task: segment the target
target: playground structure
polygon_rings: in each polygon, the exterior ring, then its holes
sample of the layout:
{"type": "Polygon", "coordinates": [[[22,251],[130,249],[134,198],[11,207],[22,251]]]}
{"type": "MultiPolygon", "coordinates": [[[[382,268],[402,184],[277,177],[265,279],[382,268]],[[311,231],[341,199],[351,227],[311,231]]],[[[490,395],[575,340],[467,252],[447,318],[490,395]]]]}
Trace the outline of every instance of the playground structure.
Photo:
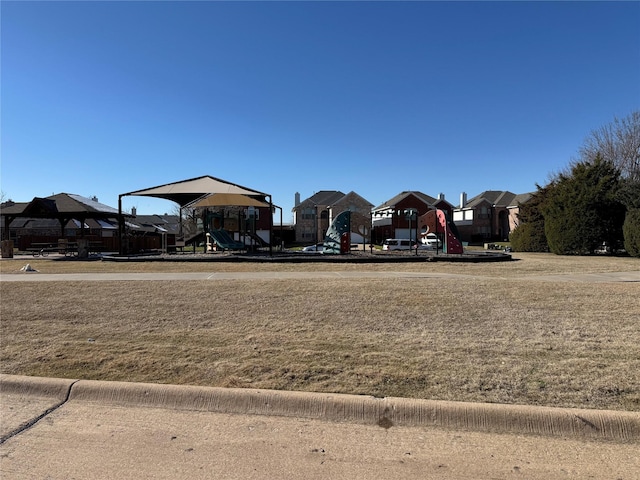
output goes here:
{"type": "MultiPolygon", "coordinates": [[[[458,238],[457,231],[454,225],[447,221],[444,211],[437,209],[428,212],[417,219],[417,229],[424,245],[426,242],[426,238],[429,233],[435,233],[437,237],[443,239],[442,246],[442,252],[446,254],[464,254],[463,246],[458,238]]],[[[323,254],[344,254],[350,252],[351,230],[351,211],[344,211],[335,218],[328,230],[324,240],[323,249],[323,254]]],[[[436,245],[436,253],[438,248],[436,245]]]]}
{"type": "Polygon", "coordinates": [[[334,219],[325,236],[322,254],[344,254],[350,252],[351,236],[351,211],[343,211],[334,219]]]}
{"type": "Polygon", "coordinates": [[[206,246],[207,252],[214,251],[219,249],[223,251],[228,250],[245,250],[247,247],[244,243],[234,240],[226,230],[222,229],[215,229],[206,233],[206,239],[207,237],[206,246]]]}
{"type": "Polygon", "coordinates": [[[457,230],[453,224],[447,221],[444,211],[438,209],[431,210],[418,218],[418,224],[417,228],[422,239],[426,239],[427,234],[434,232],[439,239],[442,234],[444,240],[442,244],[443,253],[450,254],[463,254],[463,247],[457,235],[457,230]]]}
{"type": "MultiPolygon", "coordinates": [[[[202,219],[203,224],[201,229],[189,238],[184,235],[182,221],[180,228],[180,238],[176,238],[176,244],[171,246],[175,249],[182,248],[187,245],[191,245],[195,248],[196,244],[206,241],[207,248],[229,250],[245,250],[259,246],[268,246],[270,255],[272,254],[273,240],[273,218],[274,206],[272,202],[271,195],[244,187],[208,175],[136,191],[119,195],[118,207],[120,248],[120,255],[124,254],[122,238],[125,228],[122,212],[122,198],[126,196],[146,196],[160,198],[172,201],[179,205],[181,219],[183,208],[198,209],[204,208],[205,218],[210,207],[218,209],[229,208],[236,208],[239,212],[234,220],[236,226],[231,226],[232,218],[227,218],[229,225],[227,229],[222,223],[211,228],[205,225],[207,219],[202,219]],[[257,212],[261,207],[266,212],[260,222],[260,229],[266,240],[261,238],[256,234],[257,224],[257,212]],[[230,229],[242,235],[237,241],[229,233],[230,229]],[[247,213],[243,214],[246,208],[247,213]]],[[[282,225],[282,214],[280,222],[282,225]]]]}

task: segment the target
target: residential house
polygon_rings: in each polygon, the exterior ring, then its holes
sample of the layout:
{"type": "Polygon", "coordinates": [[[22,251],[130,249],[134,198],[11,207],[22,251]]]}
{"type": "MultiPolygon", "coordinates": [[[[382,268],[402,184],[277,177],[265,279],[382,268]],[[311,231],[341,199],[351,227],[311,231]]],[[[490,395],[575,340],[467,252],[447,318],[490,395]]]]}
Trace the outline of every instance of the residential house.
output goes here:
{"type": "Polygon", "coordinates": [[[135,207],[131,209],[131,218],[127,220],[125,227],[126,239],[129,251],[156,249],[167,250],[169,246],[175,244],[176,238],[180,237],[181,229],[180,219],[179,215],[158,214],[148,215],[138,215],[135,207]]]}
{"type": "Polygon", "coordinates": [[[300,202],[300,194],[296,192],[295,204],[293,208],[296,242],[301,243],[319,243],[323,241],[327,231],[336,216],[347,210],[352,212],[352,243],[360,243],[369,236],[371,221],[371,209],[374,205],[353,191],[346,194],[339,191],[320,191],[300,202]]]}
{"type": "Polygon", "coordinates": [[[444,194],[439,194],[437,198],[432,197],[419,191],[403,191],[372,210],[373,223],[373,243],[381,244],[387,238],[402,238],[415,240],[417,235],[417,218],[423,215],[430,210],[439,209],[445,212],[447,219],[452,217],[453,205],[445,200],[444,194]]]}
{"type": "Polygon", "coordinates": [[[453,212],[453,221],[458,230],[462,241],[473,243],[479,243],[497,241],[508,241],[510,232],[517,226],[517,216],[519,212],[519,206],[531,198],[531,193],[517,194],[507,191],[485,191],[467,201],[467,193],[461,193],[460,204],[453,212]]]}

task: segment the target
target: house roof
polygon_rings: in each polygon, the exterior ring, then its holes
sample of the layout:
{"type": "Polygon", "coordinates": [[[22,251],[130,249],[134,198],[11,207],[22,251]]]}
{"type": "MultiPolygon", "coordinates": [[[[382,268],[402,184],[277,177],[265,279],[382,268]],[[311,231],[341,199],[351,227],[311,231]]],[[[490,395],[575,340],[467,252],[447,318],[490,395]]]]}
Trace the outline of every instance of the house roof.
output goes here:
{"type": "Polygon", "coordinates": [[[18,217],[13,219],[10,223],[10,228],[25,229],[48,229],[46,228],[59,229],[60,227],[60,223],[57,219],[53,218],[38,218],[18,217]]]}
{"type": "Polygon", "coordinates": [[[131,221],[136,225],[136,229],[145,231],[169,233],[174,233],[179,231],[180,219],[178,215],[138,215],[131,221]]]}
{"type": "Polygon", "coordinates": [[[388,200],[373,210],[385,210],[393,207],[401,201],[410,196],[414,196],[415,197],[426,205],[430,206],[434,204],[439,201],[437,199],[423,193],[419,191],[403,191],[394,197],[388,200]]]}
{"type": "Polygon", "coordinates": [[[310,197],[302,201],[298,205],[294,207],[294,210],[302,205],[312,204],[313,205],[332,205],[345,196],[344,192],[338,191],[320,191],[316,193],[310,197]]]}
{"type": "Polygon", "coordinates": [[[118,210],[107,205],[101,203],[96,200],[74,194],[60,193],[45,198],[35,197],[31,202],[25,203],[16,203],[6,207],[3,204],[2,213],[3,216],[36,218],[57,218],[61,219],[82,218],[106,218],[113,217],[118,215],[118,210]]]}
{"type": "Polygon", "coordinates": [[[345,199],[348,197],[356,197],[361,199],[368,204],[368,205],[370,209],[373,208],[373,204],[372,204],[367,200],[366,199],[355,192],[353,191],[351,191],[345,195],[344,196],[341,200],[345,199]]]}
{"type": "Polygon", "coordinates": [[[520,194],[516,195],[509,206],[510,207],[516,207],[521,205],[525,203],[529,200],[530,200],[533,195],[532,193],[523,193],[525,194],[520,194]]]}
{"type": "Polygon", "coordinates": [[[463,208],[473,208],[482,203],[488,203],[497,207],[506,207],[511,204],[511,202],[516,195],[507,191],[485,191],[470,199],[463,208]]]}
{"type": "Polygon", "coordinates": [[[120,196],[148,196],[170,200],[175,202],[182,206],[194,201],[208,194],[220,193],[232,195],[239,195],[257,197],[263,200],[269,195],[262,192],[244,187],[210,176],[203,176],[195,178],[176,182],[122,194],[120,196]]]}
{"type": "Polygon", "coordinates": [[[10,200],[5,202],[0,205],[0,214],[4,216],[5,215],[16,215],[21,213],[28,204],[30,202],[14,202],[10,200]]]}
{"type": "Polygon", "coordinates": [[[485,191],[469,200],[463,208],[473,208],[482,203],[488,203],[494,206],[507,208],[508,207],[514,207],[526,202],[531,197],[532,193],[517,194],[507,191],[485,191]]]}
{"type": "Polygon", "coordinates": [[[297,205],[293,207],[292,212],[302,207],[315,206],[332,206],[337,204],[347,197],[357,197],[363,199],[370,207],[374,206],[368,201],[352,190],[347,195],[340,191],[320,191],[308,198],[302,201],[297,205]]]}

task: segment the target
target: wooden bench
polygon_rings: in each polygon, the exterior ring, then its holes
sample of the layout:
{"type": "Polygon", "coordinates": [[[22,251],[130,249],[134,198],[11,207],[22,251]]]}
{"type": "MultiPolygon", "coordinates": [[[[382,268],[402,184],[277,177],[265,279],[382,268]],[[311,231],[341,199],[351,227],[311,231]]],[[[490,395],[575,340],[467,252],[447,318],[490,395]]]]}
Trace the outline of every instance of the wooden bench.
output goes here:
{"type": "Polygon", "coordinates": [[[179,248],[180,252],[184,252],[184,249],[187,243],[183,240],[175,240],[175,244],[167,246],[167,252],[170,253],[174,253],[178,251],[179,248]]]}

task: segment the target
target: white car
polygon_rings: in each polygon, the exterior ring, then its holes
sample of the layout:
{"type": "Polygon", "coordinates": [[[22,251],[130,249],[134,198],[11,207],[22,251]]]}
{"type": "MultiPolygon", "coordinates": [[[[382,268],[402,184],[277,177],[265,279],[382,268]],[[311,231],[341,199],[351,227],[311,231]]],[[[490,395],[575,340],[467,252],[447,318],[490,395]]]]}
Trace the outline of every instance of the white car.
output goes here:
{"type": "Polygon", "coordinates": [[[307,253],[322,253],[323,251],[323,243],[317,243],[319,244],[311,245],[307,246],[302,249],[302,252],[307,253]]]}
{"type": "Polygon", "coordinates": [[[440,248],[442,247],[442,243],[435,233],[428,233],[426,236],[422,237],[422,244],[423,246],[427,246],[433,248],[440,248]]]}
{"type": "Polygon", "coordinates": [[[383,243],[383,251],[408,250],[415,248],[416,244],[413,240],[405,239],[386,239],[383,243]]]}

